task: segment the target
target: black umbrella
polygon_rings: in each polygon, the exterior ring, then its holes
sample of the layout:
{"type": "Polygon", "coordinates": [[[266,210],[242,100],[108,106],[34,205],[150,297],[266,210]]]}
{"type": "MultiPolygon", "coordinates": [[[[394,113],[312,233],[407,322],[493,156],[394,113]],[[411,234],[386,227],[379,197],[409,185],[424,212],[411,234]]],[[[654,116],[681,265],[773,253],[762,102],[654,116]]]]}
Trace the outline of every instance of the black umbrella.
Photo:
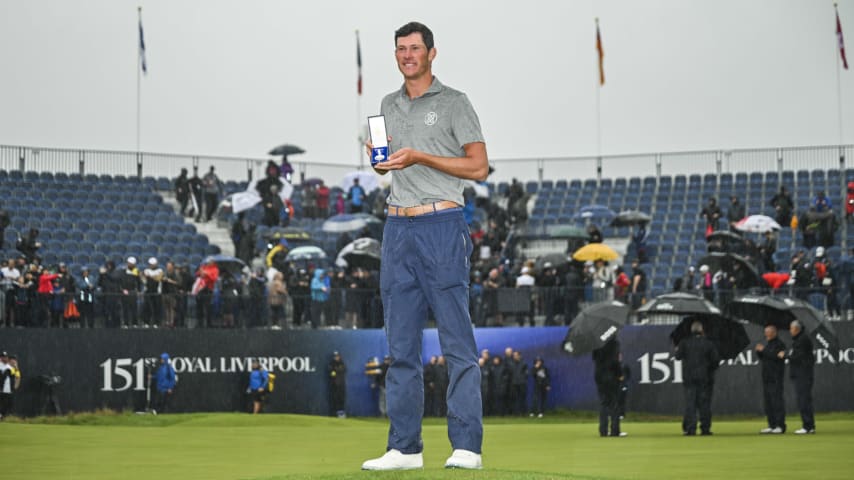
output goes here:
{"type": "Polygon", "coordinates": [[[357,239],[344,247],[339,253],[336,260],[336,265],[352,268],[362,268],[368,270],[379,270],[381,257],[381,246],[380,242],[372,238],[365,237],[357,239]]]}
{"type": "Polygon", "coordinates": [[[741,235],[725,230],[717,230],[710,234],[706,238],[707,242],[718,240],[726,242],[739,243],[743,243],[744,239],[741,235]]]}
{"type": "Polygon", "coordinates": [[[581,311],[572,322],[563,344],[563,350],[575,356],[591,352],[603,346],[610,340],[615,337],[618,331],[626,324],[630,310],[628,306],[618,301],[610,301],[595,304],[581,311]]]}
{"type": "Polygon", "coordinates": [[[794,315],[789,309],[789,305],[780,298],[766,295],[747,295],[736,298],[726,306],[726,313],[730,316],[748,321],[748,322],[760,325],[773,325],[780,329],[788,329],[790,322],[794,319],[794,315]]]}
{"type": "Polygon", "coordinates": [[[804,329],[815,341],[817,348],[824,348],[836,352],[839,348],[839,342],[835,331],[822,312],[818,310],[808,303],[798,299],[782,297],[748,295],[734,299],[727,307],[728,314],[734,317],[743,319],[751,323],[762,325],[773,325],[782,330],[788,329],[792,320],[798,320],[802,325],[804,329]]]}
{"type": "Polygon", "coordinates": [[[802,325],[804,329],[815,341],[814,347],[828,349],[833,354],[839,351],[839,343],[837,335],[834,329],[827,320],[822,312],[806,302],[801,301],[790,308],[795,317],[802,325]]]}
{"type": "Polygon", "coordinates": [[[544,270],[547,263],[550,263],[553,268],[560,270],[564,269],[569,266],[570,262],[568,255],[560,253],[551,253],[553,254],[548,254],[538,257],[535,263],[535,270],[540,271],[544,270]]]}
{"type": "Polygon", "coordinates": [[[611,226],[615,227],[619,227],[649,223],[652,219],[651,216],[643,212],[636,210],[621,211],[611,222],[611,226]]]}
{"type": "Polygon", "coordinates": [[[720,315],[691,315],[684,318],[671,333],[670,337],[674,345],[678,345],[681,340],[691,335],[690,328],[692,323],[697,320],[702,323],[705,336],[711,340],[715,345],[722,359],[733,359],[750,344],[750,340],[743,325],[720,315]]]}
{"type": "Polygon", "coordinates": [[[297,146],[290,144],[284,144],[274,148],[267,153],[270,155],[281,155],[286,157],[289,155],[306,153],[303,149],[297,146]]]}
{"type": "Polygon", "coordinates": [[[636,312],[649,315],[660,314],[704,315],[721,315],[721,311],[713,304],[702,297],[687,293],[678,292],[661,295],[654,298],[638,309],[636,312]]]}
{"type": "Polygon", "coordinates": [[[742,270],[746,276],[746,281],[751,285],[757,285],[764,284],[755,266],[747,259],[739,255],[731,253],[715,252],[707,255],[698,262],[698,265],[707,265],[712,272],[720,270],[730,274],[735,273],[735,265],[738,265],[740,270],[742,270]]]}

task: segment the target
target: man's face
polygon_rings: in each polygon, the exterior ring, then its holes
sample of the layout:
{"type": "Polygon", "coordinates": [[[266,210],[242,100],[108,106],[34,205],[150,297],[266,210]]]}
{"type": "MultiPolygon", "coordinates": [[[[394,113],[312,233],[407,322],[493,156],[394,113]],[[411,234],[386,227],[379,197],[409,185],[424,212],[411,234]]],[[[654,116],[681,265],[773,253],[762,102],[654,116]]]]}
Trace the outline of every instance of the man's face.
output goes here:
{"type": "Polygon", "coordinates": [[[769,325],[770,326],[766,326],[764,330],[764,334],[767,340],[770,341],[777,337],[777,331],[776,327],[769,325]]]}
{"type": "Polygon", "coordinates": [[[792,323],[789,328],[790,333],[793,337],[797,335],[800,331],[801,330],[799,326],[793,323],[792,323]]]}
{"type": "Polygon", "coordinates": [[[511,347],[507,347],[506,349],[505,347],[505,356],[511,356],[513,352],[512,348],[511,347]]]}
{"type": "Polygon", "coordinates": [[[435,55],[435,48],[428,50],[423,40],[421,33],[416,32],[407,36],[397,38],[395,54],[399,69],[406,80],[418,79],[427,74],[431,71],[431,64],[432,60],[435,55]]]}

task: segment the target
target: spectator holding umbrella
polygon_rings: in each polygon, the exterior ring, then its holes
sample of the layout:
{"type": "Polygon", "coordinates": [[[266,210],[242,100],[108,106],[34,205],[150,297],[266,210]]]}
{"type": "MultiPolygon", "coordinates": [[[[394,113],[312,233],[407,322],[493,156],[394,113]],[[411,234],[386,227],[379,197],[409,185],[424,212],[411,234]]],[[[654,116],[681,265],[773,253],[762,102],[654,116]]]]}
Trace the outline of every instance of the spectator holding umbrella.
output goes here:
{"type": "Polygon", "coordinates": [[[764,409],[767,417],[768,425],[759,432],[763,434],[782,434],[786,431],[785,416],[785,409],[783,395],[783,381],[785,365],[785,344],[778,338],[776,325],[767,325],[764,329],[766,344],[758,343],[755,348],[761,364],[763,391],[764,409]]]}
{"type": "Polygon", "coordinates": [[[815,434],[815,426],[812,395],[812,390],[814,379],[814,371],[815,357],[811,340],[804,332],[802,324],[797,320],[793,320],[790,324],[790,333],[792,337],[792,347],[787,355],[789,362],[790,377],[794,385],[798,406],[802,421],[802,428],[796,430],[794,434],[815,434]]]}
{"type": "Polygon", "coordinates": [[[595,367],[594,377],[600,402],[599,419],[599,436],[625,437],[627,433],[621,432],[618,408],[618,400],[619,380],[622,374],[619,356],[619,342],[613,337],[603,346],[593,351],[593,359],[595,367]]]}
{"type": "Polygon", "coordinates": [[[683,361],[683,382],[685,398],[685,412],[682,425],[683,434],[687,436],[696,435],[698,409],[700,423],[701,435],[712,435],[711,428],[711,398],[714,381],[714,372],[719,366],[720,357],[716,348],[712,342],[704,336],[703,325],[699,320],[695,320],[690,326],[691,336],[683,338],[675,348],[675,358],[683,361]]]}

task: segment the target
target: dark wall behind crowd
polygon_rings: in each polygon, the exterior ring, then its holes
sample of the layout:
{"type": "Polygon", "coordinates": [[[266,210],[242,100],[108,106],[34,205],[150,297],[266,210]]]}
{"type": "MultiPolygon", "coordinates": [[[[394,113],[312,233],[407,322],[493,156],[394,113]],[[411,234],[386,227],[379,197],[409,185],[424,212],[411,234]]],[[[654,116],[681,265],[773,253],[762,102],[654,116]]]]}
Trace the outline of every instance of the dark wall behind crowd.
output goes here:
{"type": "MultiPolygon", "coordinates": [[[[172,404],[173,411],[239,411],[247,409],[245,393],[250,357],[260,357],[277,376],[274,392],[270,395],[266,411],[315,414],[329,414],[327,365],[334,350],[340,351],[347,366],[347,412],[352,415],[377,415],[376,394],[364,372],[364,365],[372,356],[381,358],[387,350],[383,330],[328,331],[192,330],[81,330],[5,329],[0,332],[0,348],[18,355],[24,377],[22,388],[16,399],[16,413],[30,415],[42,412],[48,391],[41,375],[58,375],[63,381],[53,389],[63,411],[81,411],[102,408],[139,410],[145,408],[146,360],[168,351],[180,378],[172,404]]],[[[535,356],[542,356],[552,375],[551,407],[594,410],[598,406],[590,356],[570,357],[559,350],[567,329],[559,327],[538,328],[483,328],[475,330],[479,348],[501,356],[506,346],[521,351],[526,362],[532,364],[535,356]]],[[[667,326],[628,326],[619,333],[625,362],[629,364],[633,375],[628,402],[629,410],[673,414],[682,411],[680,364],[671,359],[667,326]]],[[[835,323],[842,348],[837,353],[819,349],[814,394],[818,411],[854,410],[854,323],[835,323]]],[[[720,366],[712,406],[717,413],[762,414],[760,368],[751,347],[739,357],[720,366]]],[[[437,331],[433,329],[424,331],[424,358],[439,353],[437,331]]],[[[787,387],[787,411],[796,412],[792,389],[787,387]]],[[[748,327],[752,341],[762,337],[760,328],[748,327]]],[[[781,337],[790,344],[787,333],[781,337]]]]}

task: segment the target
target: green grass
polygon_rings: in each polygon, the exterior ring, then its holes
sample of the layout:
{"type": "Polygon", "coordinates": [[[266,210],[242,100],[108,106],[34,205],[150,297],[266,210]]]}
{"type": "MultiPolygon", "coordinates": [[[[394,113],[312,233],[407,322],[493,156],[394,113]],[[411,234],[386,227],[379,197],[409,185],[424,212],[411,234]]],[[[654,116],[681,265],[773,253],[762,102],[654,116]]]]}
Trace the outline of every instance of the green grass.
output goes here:
{"type": "MultiPolygon", "coordinates": [[[[629,438],[599,438],[592,413],[563,413],[542,419],[516,418],[489,419],[485,426],[484,471],[447,471],[441,468],[450,450],[443,421],[427,419],[424,429],[424,471],[376,473],[359,471],[360,462],[383,453],[387,423],[378,419],[345,419],[291,415],[199,414],[147,416],[104,412],[56,418],[13,419],[0,424],[0,478],[7,479],[245,479],[249,480],[310,479],[473,479],[494,480],[558,479],[689,478],[851,478],[854,467],[854,413],[819,415],[817,436],[758,436],[763,421],[758,418],[731,417],[715,419],[713,437],[681,437],[679,419],[644,415],[624,423],[629,438]]],[[[790,416],[790,426],[798,423],[790,416]]]]}

